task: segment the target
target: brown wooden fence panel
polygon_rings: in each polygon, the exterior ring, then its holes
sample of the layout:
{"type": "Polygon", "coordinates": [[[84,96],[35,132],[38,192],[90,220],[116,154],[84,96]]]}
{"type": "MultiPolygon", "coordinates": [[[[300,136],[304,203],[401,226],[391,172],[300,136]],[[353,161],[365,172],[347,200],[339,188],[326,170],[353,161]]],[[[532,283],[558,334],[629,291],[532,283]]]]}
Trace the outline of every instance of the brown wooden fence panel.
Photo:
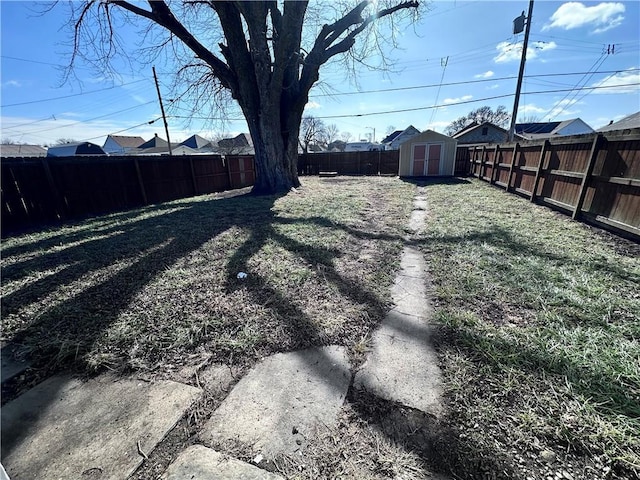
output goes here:
{"type": "Polygon", "coordinates": [[[399,150],[388,150],[390,151],[344,152],[331,152],[300,154],[298,162],[298,171],[299,175],[316,175],[322,172],[334,172],[340,175],[397,175],[399,168],[399,150]]]}
{"type": "Polygon", "coordinates": [[[152,157],[136,157],[139,165],[142,179],[146,192],[148,203],[153,204],[193,196],[195,192],[193,185],[188,157],[184,156],[171,157],[167,156],[156,156],[152,157]]]}
{"type": "Polygon", "coordinates": [[[571,214],[573,218],[581,218],[602,227],[640,239],[640,128],[630,132],[577,136],[544,141],[492,146],[459,146],[458,150],[466,150],[466,154],[457,153],[456,158],[468,157],[472,175],[537,201],[571,214]]]}
{"type": "Polygon", "coordinates": [[[230,187],[232,189],[242,188],[253,185],[255,181],[255,177],[254,160],[253,156],[232,156],[230,155],[225,157],[229,169],[230,187]]]}
{"type": "Polygon", "coordinates": [[[99,159],[75,157],[49,159],[49,165],[55,186],[61,197],[64,205],[64,216],[74,218],[86,215],[94,215],[142,206],[144,202],[137,184],[133,165],[130,161],[119,158],[102,157],[99,159]]]}
{"type": "Polygon", "coordinates": [[[50,188],[50,184],[43,168],[41,159],[26,158],[24,159],[11,159],[11,161],[2,160],[1,179],[2,205],[2,225],[3,231],[19,228],[23,225],[45,223],[61,219],[61,214],[56,207],[50,188]]]}
{"type": "Polygon", "coordinates": [[[219,155],[200,155],[191,157],[193,165],[196,185],[196,191],[198,195],[223,191],[231,189],[228,173],[223,158],[219,155]]]}
{"type": "Polygon", "coordinates": [[[62,220],[119,211],[155,203],[252,185],[255,181],[255,170],[252,156],[230,157],[225,164],[219,155],[200,156],[120,156],[2,159],[2,234],[28,227],[33,227],[62,220]]]}

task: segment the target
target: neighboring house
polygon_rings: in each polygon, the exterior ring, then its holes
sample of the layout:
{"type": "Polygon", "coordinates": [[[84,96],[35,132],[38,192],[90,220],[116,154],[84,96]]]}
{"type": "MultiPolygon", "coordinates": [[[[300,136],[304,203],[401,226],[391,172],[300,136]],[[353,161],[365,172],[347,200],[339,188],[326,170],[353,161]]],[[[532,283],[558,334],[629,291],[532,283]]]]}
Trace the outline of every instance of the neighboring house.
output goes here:
{"type": "Polygon", "coordinates": [[[640,111],[615,122],[611,121],[608,125],[598,129],[597,132],[608,132],[622,130],[627,130],[631,129],[640,128],[640,111]]]}
{"type": "Polygon", "coordinates": [[[108,135],[102,148],[107,154],[124,155],[133,152],[139,148],[145,142],[143,138],[139,136],[124,136],[108,135]]]}
{"type": "Polygon", "coordinates": [[[143,143],[138,147],[140,150],[163,147],[168,150],[168,142],[160,137],[156,133],[153,138],[143,143]]]}
{"type": "MultiPolygon", "coordinates": [[[[479,123],[474,121],[451,136],[457,140],[458,145],[463,144],[503,143],[507,141],[508,131],[492,123],[488,122],[479,123]]],[[[517,139],[521,139],[519,135],[517,139]]]]}
{"type": "Polygon", "coordinates": [[[328,144],[327,149],[328,151],[335,152],[344,151],[347,144],[348,143],[341,140],[337,140],[328,144]]]}
{"type": "Polygon", "coordinates": [[[411,125],[404,130],[398,130],[393,132],[383,139],[381,143],[385,145],[385,150],[395,150],[399,149],[401,144],[405,141],[414,136],[420,134],[420,131],[411,125]]]}
{"type": "Polygon", "coordinates": [[[19,157],[47,157],[47,149],[38,145],[16,144],[2,144],[0,147],[0,157],[4,158],[19,157]]]}
{"type": "Polygon", "coordinates": [[[402,143],[399,155],[399,176],[404,177],[443,176],[453,176],[454,174],[457,143],[456,139],[436,132],[431,130],[426,130],[402,143]]]}
{"type": "Polygon", "coordinates": [[[235,137],[222,139],[217,143],[221,153],[229,155],[250,155],[254,153],[253,143],[251,137],[248,133],[241,133],[235,137]]]}
{"type": "MultiPolygon", "coordinates": [[[[170,155],[168,144],[167,145],[155,147],[151,147],[130,153],[141,156],[150,155],[154,156],[165,155],[170,155]]],[[[184,155],[196,155],[202,152],[200,152],[187,146],[180,144],[171,144],[171,155],[175,156],[184,155]]]]}
{"type": "Polygon", "coordinates": [[[385,145],[366,141],[362,141],[360,142],[351,142],[346,144],[344,150],[345,152],[368,151],[385,151],[385,145]]]}
{"type": "Polygon", "coordinates": [[[212,142],[196,134],[190,137],[179,144],[188,147],[194,150],[206,151],[209,152],[213,151],[215,147],[212,142]]]}
{"type": "Polygon", "coordinates": [[[98,145],[88,142],[79,142],[75,143],[68,143],[49,147],[47,151],[47,157],[63,157],[78,156],[99,155],[106,156],[106,152],[98,145]]]}
{"type": "Polygon", "coordinates": [[[541,139],[552,138],[560,136],[565,136],[587,134],[595,132],[591,127],[579,118],[558,122],[544,122],[524,123],[516,124],[515,129],[515,133],[520,135],[528,139],[541,139]]]}

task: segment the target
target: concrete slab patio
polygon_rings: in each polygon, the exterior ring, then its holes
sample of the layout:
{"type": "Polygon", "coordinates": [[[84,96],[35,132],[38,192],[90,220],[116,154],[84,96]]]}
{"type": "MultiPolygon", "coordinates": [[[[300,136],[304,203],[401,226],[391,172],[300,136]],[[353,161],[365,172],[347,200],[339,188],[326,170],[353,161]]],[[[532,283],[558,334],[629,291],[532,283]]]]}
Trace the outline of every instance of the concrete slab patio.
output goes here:
{"type": "Polygon", "coordinates": [[[161,381],[150,383],[127,379],[116,380],[108,375],[85,382],[66,376],[56,376],[43,382],[3,407],[1,412],[2,432],[2,462],[11,478],[23,480],[72,479],[124,479],[131,475],[144,459],[139,449],[147,455],[174,426],[201,392],[198,388],[170,381],[161,381]]]}
{"type": "Polygon", "coordinates": [[[346,396],[351,376],[345,347],[329,346],[276,355],[267,358],[254,367],[246,376],[242,378],[209,420],[200,436],[205,444],[223,444],[238,441],[252,448],[255,454],[262,454],[266,460],[271,460],[279,454],[291,454],[302,448],[306,441],[318,425],[333,425],[346,396]]]}

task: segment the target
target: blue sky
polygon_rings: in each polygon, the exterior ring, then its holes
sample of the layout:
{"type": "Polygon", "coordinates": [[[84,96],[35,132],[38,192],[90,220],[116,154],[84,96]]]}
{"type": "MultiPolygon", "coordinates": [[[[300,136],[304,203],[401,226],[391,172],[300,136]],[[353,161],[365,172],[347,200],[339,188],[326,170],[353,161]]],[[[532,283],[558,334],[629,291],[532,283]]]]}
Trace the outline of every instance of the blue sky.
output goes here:
{"type": "MultiPolygon", "coordinates": [[[[411,124],[421,130],[430,128],[441,132],[453,120],[482,105],[512,109],[523,35],[512,35],[512,20],[528,7],[528,1],[451,1],[434,1],[418,26],[401,31],[398,40],[401,49],[390,54],[397,61],[393,70],[385,74],[363,68],[357,72],[357,83],[345,78],[344,70],[328,64],[320,73],[325,87],[313,89],[307,112],[351,134],[353,140],[375,136],[379,141],[391,127],[401,130],[411,124]]],[[[161,116],[150,66],[135,66],[114,83],[80,62],[71,81],[61,85],[61,69],[69,59],[66,10],[57,7],[40,16],[36,2],[0,1],[1,33],[0,93],[1,137],[27,143],[50,144],[63,137],[103,144],[106,134],[139,135],[146,139],[156,133],[165,138],[162,122],[147,123],[161,116]]],[[[529,47],[518,117],[535,117],[545,121],[579,117],[595,129],[640,110],[640,2],[558,2],[537,0],[534,7],[529,47]]],[[[195,133],[206,137],[247,131],[245,124],[233,110],[224,124],[210,125],[196,119],[185,125],[186,103],[169,113],[170,139],[180,141],[195,133]]],[[[161,89],[167,96],[171,69],[158,67],[161,89]]],[[[131,28],[123,33],[125,43],[133,45],[140,39],[131,28]]]]}

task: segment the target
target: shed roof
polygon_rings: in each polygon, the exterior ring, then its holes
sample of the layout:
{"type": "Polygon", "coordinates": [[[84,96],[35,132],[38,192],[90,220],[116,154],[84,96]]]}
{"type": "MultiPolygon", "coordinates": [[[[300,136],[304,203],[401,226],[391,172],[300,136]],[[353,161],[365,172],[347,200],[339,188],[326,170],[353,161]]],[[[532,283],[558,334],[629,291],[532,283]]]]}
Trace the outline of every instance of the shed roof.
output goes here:
{"type": "Polygon", "coordinates": [[[78,142],[74,143],[70,143],[49,147],[47,153],[47,157],[64,157],[71,156],[94,155],[107,155],[105,151],[98,145],[88,142],[78,142]]]}

